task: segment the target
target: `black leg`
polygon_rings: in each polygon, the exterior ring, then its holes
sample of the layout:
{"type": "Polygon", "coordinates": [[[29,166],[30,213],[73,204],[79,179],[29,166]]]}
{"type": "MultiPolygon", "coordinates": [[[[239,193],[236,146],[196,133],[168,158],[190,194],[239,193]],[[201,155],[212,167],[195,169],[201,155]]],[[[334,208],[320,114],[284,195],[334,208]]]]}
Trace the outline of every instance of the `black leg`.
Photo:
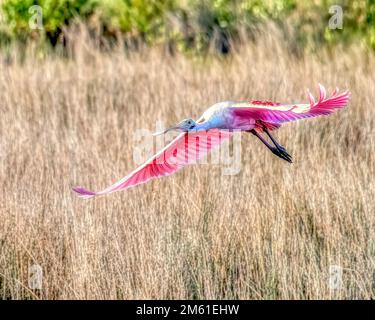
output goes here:
{"type": "Polygon", "coordinates": [[[269,150],[277,156],[288,162],[292,163],[292,160],[290,155],[286,152],[284,152],[278,149],[278,148],[271,145],[254,129],[247,131],[255,135],[269,150]]]}
{"type": "Polygon", "coordinates": [[[285,150],[286,152],[286,149],[275,140],[275,139],[270,133],[267,128],[263,128],[263,130],[268,136],[277,148],[281,150],[285,150]]]}
{"type": "Polygon", "coordinates": [[[268,136],[271,140],[278,150],[291,160],[292,158],[291,156],[283,146],[278,143],[270,133],[266,127],[264,127],[263,130],[268,136]]]}

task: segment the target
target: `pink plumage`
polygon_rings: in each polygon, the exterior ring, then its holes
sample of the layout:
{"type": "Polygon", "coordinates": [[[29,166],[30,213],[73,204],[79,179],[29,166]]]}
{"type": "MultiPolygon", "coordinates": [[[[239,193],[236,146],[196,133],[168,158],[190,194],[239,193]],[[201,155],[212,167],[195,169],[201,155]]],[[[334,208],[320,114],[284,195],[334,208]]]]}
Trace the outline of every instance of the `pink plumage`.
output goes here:
{"type": "Polygon", "coordinates": [[[235,103],[232,108],[234,116],[247,119],[253,119],[257,121],[261,121],[275,125],[280,125],[283,123],[296,120],[323,115],[329,115],[336,109],[344,108],[347,105],[350,98],[350,92],[346,91],[338,95],[338,89],[335,90],[329,98],[326,98],[326,92],[323,86],[319,84],[319,99],[316,103],[310,92],[309,95],[310,104],[282,104],[278,103],[254,104],[251,103],[247,105],[241,103],[237,105],[235,103]]]}
{"type": "Polygon", "coordinates": [[[97,192],[90,191],[80,187],[72,188],[80,197],[89,198],[94,196],[107,194],[126,189],[146,182],[153,178],[167,176],[190,164],[193,164],[206,155],[215,147],[219,145],[223,141],[231,137],[232,133],[228,131],[224,131],[216,129],[211,130],[191,133],[186,132],[182,133],[163,149],[131,173],[116,183],[101,191],[97,192]]]}
{"type": "Polygon", "coordinates": [[[296,120],[331,114],[334,110],[342,108],[348,104],[350,97],[350,92],[346,91],[340,94],[337,89],[327,98],[325,88],[319,84],[319,98],[317,102],[309,92],[309,104],[283,104],[275,102],[256,100],[240,103],[228,101],[219,103],[212,106],[207,110],[197,122],[191,119],[184,120],[176,126],[166,130],[162,133],[172,130],[183,131],[172,142],[135,170],[116,183],[99,192],[90,191],[82,187],[76,187],[72,189],[81,197],[88,198],[99,195],[103,195],[126,189],[146,182],[154,178],[171,175],[183,167],[195,163],[223,141],[230,138],[233,130],[238,130],[250,132],[259,138],[266,147],[279,157],[291,163],[292,159],[284,147],[279,144],[271,135],[269,131],[279,128],[283,123],[296,120]],[[259,133],[266,132],[273,144],[267,142],[259,133]]]}

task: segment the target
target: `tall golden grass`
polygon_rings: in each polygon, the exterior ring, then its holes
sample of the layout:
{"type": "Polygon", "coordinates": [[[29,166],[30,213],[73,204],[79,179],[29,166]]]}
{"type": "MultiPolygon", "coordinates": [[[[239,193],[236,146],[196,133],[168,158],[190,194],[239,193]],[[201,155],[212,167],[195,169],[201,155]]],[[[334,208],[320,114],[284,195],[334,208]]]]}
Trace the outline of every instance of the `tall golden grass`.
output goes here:
{"type": "Polygon", "coordinates": [[[69,59],[53,56],[41,57],[32,50],[23,53],[27,58],[21,63],[17,58],[20,52],[15,51],[9,56],[1,55],[0,72],[0,297],[8,299],[119,299],[160,298],[232,299],[339,299],[375,297],[375,147],[374,143],[375,127],[375,55],[358,48],[307,54],[297,59],[291,55],[280,39],[271,35],[260,37],[256,42],[241,46],[228,58],[193,59],[182,55],[169,56],[158,48],[128,54],[117,48],[109,53],[100,52],[87,38],[76,35],[69,59]],[[287,124],[274,134],[295,158],[292,166],[274,156],[252,135],[242,135],[242,171],[236,176],[222,176],[220,166],[200,165],[189,167],[168,178],[160,179],[124,192],[88,200],[78,199],[70,188],[78,184],[98,190],[114,182],[133,169],[134,131],[140,128],[154,129],[157,119],[169,125],[187,116],[197,118],[209,105],[222,100],[268,99],[291,103],[307,101],[306,88],[315,89],[319,81],[332,91],[335,86],[352,91],[350,106],[331,116],[287,124]],[[43,285],[40,291],[28,287],[29,269],[35,263],[43,268],[43,285]],[[343,267],[342,287],[336,290],[329,287],[329,269],[333,264],[343,267]]]}

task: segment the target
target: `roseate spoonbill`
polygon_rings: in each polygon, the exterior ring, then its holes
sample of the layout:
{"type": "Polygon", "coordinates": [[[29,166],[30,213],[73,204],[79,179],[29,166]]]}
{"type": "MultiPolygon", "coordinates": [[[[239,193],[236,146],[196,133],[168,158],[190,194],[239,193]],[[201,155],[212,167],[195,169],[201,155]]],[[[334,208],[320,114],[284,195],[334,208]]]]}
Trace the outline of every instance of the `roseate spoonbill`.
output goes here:
{"type": "Polygon", "coordinates": [[[206,155],[223,141],[230,138],[234,129],[252,133],[275,155],[291,163],[292,158],[283,146],[279,144],[269,131],[279,128],[283,123],[301,119],[330,114],[335,110],[346,106],[350,98],[350,92],[346,91],[340,94],[337,88],[328,99],[324,87],[319,84],[319,98],[316,103],[313,96],[309,92],[309,104],[284,104],[272,102],[255,100],[250,102],[240,102],[226,101],[215,104],[205,111],[199,120],[185,119],[175,126],[155,134],[163,134],[169,131],[177,131],[181,133],[164,148],[132,172],[116,183],[99,192],[93,192],[80,187],[72,188],[80,197],[88,198],[98,195],[103,195],[126,189],[146,182],[154,178],[170,175],[187,165],[196,163],[202,157],[206,155]],[[261,136],[262,131],[270,138],[272,145],[261,136]]]}

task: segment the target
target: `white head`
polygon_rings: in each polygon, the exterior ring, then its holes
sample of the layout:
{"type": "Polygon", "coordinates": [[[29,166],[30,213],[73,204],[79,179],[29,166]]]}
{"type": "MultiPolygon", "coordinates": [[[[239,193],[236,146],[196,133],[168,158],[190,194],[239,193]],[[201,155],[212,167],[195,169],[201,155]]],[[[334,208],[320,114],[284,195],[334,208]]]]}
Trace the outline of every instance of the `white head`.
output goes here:
{"type": "Polygon", "coordinates": [[[164,134],[170,131],[188,132],[195,129],[194,128],[198,125],[197,124],[194,120],[189,118],[190,119],[185,119],[183,120],[175,126],[173,127],[171,127],[163,131],[155,133],[152,135],[157,135],[164,134]]]}

